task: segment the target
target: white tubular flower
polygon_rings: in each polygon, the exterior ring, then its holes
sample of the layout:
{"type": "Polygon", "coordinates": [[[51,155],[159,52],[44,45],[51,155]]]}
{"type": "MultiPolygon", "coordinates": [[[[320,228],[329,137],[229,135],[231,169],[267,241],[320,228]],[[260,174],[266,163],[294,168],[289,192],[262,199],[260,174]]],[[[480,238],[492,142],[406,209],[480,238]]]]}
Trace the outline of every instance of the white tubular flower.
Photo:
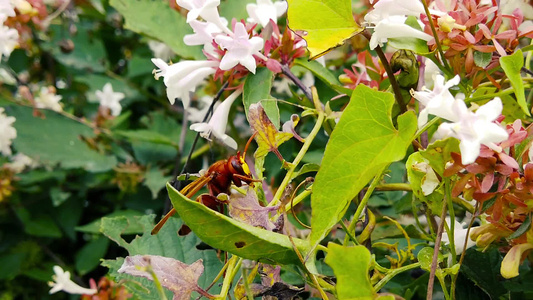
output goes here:
{"type": "Polygon", "coordinates": [[[52,87],[41,87],[40,93],[39,96],[35,97],[35,103],[37,108],[44,108],[51,109],[58,112],[62,111],[62,107],[59,102],[62,98],[62,96],[58,95],[55,93],[55,89],[52,87]]]}
{"type": "Polygon", "coordinates": [[[223,23],[220,17],[218,10],[218,5],[220,4],[220,0],[176,0],[176,2],[179,6],[189,10],[187,17],[187,23],[190,23],[200,17],[206,21],[214,24],[220,28],[223,32],[230,33],[229,29],[223,23]]]}
{"type": "Polygon", "coordinates": [[[277,1],[273,3],[272,0],[257,0],[257,4],[251,3],[246,5],[246,9],[249,15],[248,22],[254,22],[259,24],[264,27],[268,24],[270,20],[277,22],[277,18],[283,15],[286,11],[288,6],[286,1],[277,1]]]}
{"type": "Polygon", "coordinates": [[[17,154],[11,157],[11,161],[10,163],[6,163],[5,166],[12,170],[16,173],[21,173],[26,167],[33,168],[37,167],[39,164],[31,158],[22,153],[17,153],[17,154]]]}
{"type": "Polygon", "coordinates": [[[174,51],[167,45],[164,43],[153,40],[148,41],[148,45],[154,56],[154,57],[164,60],[162,61],[167,61],[174,57],[175,55],[174,51]]]}
{"type": "Polygon", "coordinates": [[[229,112],[232,104],[242,92],[240,89],[234,92],[217,107],[208,123],[196,123],[191,125],[190,129],[201,133],[201,136],[209,140],[212,133],[217,138],[233,149],[237,150],[237,144],[235,140],[229,136],[225,134],[226,127],[227,125],[229,112]]]}
{"type": "Polygon", "coordinates": [[[7,18],[8,17],[14,17],[16,14],[14,8],[14,6],[11,0],[0,0],[0,22],[3,23],[7,18]]]}
{"type": "Polygon", "coordinates": [[[163,60],[154,58],[152,62],[160,69],[154,70],[155,77],[156,81],[160,77],[164,77],[164,82],[167,89],[167,97],[170,103],[174,104],[176,98],[180,99],[183,103],[184,108],[188,109],[190,105],[190,92],[194,92],[197,86],[203,82],[207,76],[214,74],[219,63],[215,61],[181,61],[175,64],[167,65],[163,60]]]}
{"type": "Polygon", "coordinates": [[[458,121],[454,123],[444,123],[440,125],[436,134],[437,137],[454,137],[460,140],[460,148],[462,159],[462,164],[464,165],[472,163],[476,160],[480,152],[480,145],[483,144],[497,152],[503,150],[495,144],[508,139],[508,134],[506,130],[499,125],[493,122],[501,113],[503,107],[500,98],[497,97],[480,107],[475,113],[468,110],[464,101],[458,99],[454,102],[453,109],[457,116],[458,121]]]}
{"type": "Polygon", "coordinates": [[[53,294],[59,291],[62,291],[71,294],[75,294],[92,295],[97,293],[97,289],[90,289],[84,288],[73,282],[70,278],[70,274],[67,270],[66,273],[61,267],[56,265],[53,268],[55,275],[51,276],[54,282],[48,282],[48,285],[53,288],[49,292],[49,294],[53,294]]]}
{"type": "Polygon", "coordinates": [[[15,117],[9,116],[4,115],[4,108],[0,108],[0,153],[6,156],[12,155],[11,148],[12,140],[16,138],[17,134],[16,130],[12,124],[16,121],[15,117]]]}
{"type": "MultiPolygon", "coordinates": [[[[454,230],[454,240],[455,252],[458,256],[465,250],[475,245],[477,243],[471,240],[469,236],[467,239],[467,234],[468,228],[465,224],[455,221],[454,230]],[[467,242],[465,248],[465,239],[467,242]]],[[[447,232],[443,232],[441,241],[445,244],[451,244],[447,232]]],[[[471,228],[477,227],[476,225],[471,228]]],[[[449,221],[448,217],[446,221],[449,221]]],[[[470,234],[470,236],[472,232],[472,228],[470,234]]]]}
{"type": "MultiPolygon", "coordinates": [[[[202,22],[197,20],[193,20],[188,24],[193,28],[194,34],[185,35],[183,40],[185,44],[190,46],[197,45],[211,45],[215,34],[223,32],[220,27],[213,23],[207,22],[202,22]]],[[[224,26],[227,26],[228,22],[225,18],[221,18],[221,21],[224,26]]]]}
{"type": "Polygon", "coordinates": [[[382,47],[384,43],[388,41],[389,38],[404,38],[409,37],[421,39],[427,41],[431,40],[433,37],[406,24],[405,23],[407,17],[403,16],[390,16],[390,17],[383,19],[375,25],[373,34],[369,43],[370,49],[375,49],[378,45],[382,47]]]}
{"type": "Polygon", "coordinates": [[[225,36],[219,35],[215,37],[215,41],[224,49],[228,49],[221,61],[219,68],[223,70],[228,70],[234,67],[239,63],[250,71],[250,72],[255,74],[256,66],[255,58],[253,56],[254,54],[258,55],[262,55],[260,52],[263,46],[263,39],[257,36],[250,38],[243,24],[239,22],[235,24],[233,36],[225,36]]]}
{"type": "Polygon", "coordinates": [[[11,53],[15,48],[18,44],[19,35],[17,30],[3,25],[0,25],[0,59],[1,61],[3,55],[4,56],[9,57],[11,53]]]}
{"type": "Polygon", "coordinates": [[[454,97],[449,91],[450,88],[459,84],[460,80],[459,74],[452,79],[445,83],[445,78],[439,74],[433,75],[433,90],[431,91],[424,87],[421,91],[412,91],[412,96],[421,103],[425,107],[420,112],[418,120],[418,127],[421,128],[427,123],[429,114],[435,115],[444,119],[454,122],[459,121],[457,114],[453,111],[452,107],[455,101],[456,101],[454,97]]]}
{"type": "Polygon", "coordinates": [[[418,18],[421,14],[425,13],[424,6],[420,1],[416,0],[381,0],[373,6],[373,10],[366,14],[364,18],[367,23],[373,24],[377,24],[381,21],[391,16],[414,16],[418,18]]]}
{"type": "Polygon", "coordinates": [[[121,112],[122,108],[119,102],[125,97],[124,93],[118,92],[114,92],[111,83],[106,83],[103,88],[102,91],[98,90],[96,92],[96,97],[97,97],[101,107],[107,108],[111,110],[111,114],[114,116],[118,116],[121,112]]]}

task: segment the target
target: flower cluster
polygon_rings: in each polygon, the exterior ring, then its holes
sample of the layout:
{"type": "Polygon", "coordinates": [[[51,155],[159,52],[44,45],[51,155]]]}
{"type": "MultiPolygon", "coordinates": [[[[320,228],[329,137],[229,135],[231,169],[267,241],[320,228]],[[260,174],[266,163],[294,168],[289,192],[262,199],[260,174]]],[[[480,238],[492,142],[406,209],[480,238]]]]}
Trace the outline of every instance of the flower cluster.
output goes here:
{"type": "Polygon", "coordinates": [[[3,25],[0,25],[0,61],[4,57],[9,57],[11,53],[18,44],[19,35],[17,30],[9,27],[4,24],[9,17],[15,17],[15,8],[14,1],[8,0],[0,0],[0,21],[3,25]]]}
{"type": "MultiPolygon", "coordinates": [[[[221,79],[227,75],[230,82],[244,77],[249,73],[255,74],[258,66],[264,66],[276,73],[281,73],[281,65],[291,65],[294,59],[305,54],[305,42],[299,37],[287,29],[282,34],[276,23],[277,19],[287,11],[287,3],[283,1],[259,0],[255,3],[248,4],[246,8],[249,15],[248,22],[231,20],[231,29],[227,27],[229,22],[224,18],[220,16],[218,10],[219,0],[204,0],[200,1],[182,0],[176,0],[177,4],[188,11],[187,16],[187,22],[192,28],[195,33],[184,36],[184,44],[189,45],[202,45],[206,60],[183,60],[174,64],[168,64],[164,59],[156,58],[151,60],[157,68],[154,72],[156,80],[163,77],[169,103],[174,104],[176,99],[180,99],[187,113],[199,113],[199,110],[191,109],[191,95],[210,75],[215,79],[221,79]],[[266,30],[256,31],[259,26],[266,30]]],[[[209,122],[192,124],[191,129],[202,133],[203,137],[209,139],[211,134],[231,148],[237,148],[235,140],[225,134],[229,110],[233,101],[241,94],[242,88],[238,86],[230,88],[237,90],[230,96],[217,108],[209,122]]],[[[190,118],[197,121],[203,118],[195,115],[190,118]]]]}
{"type": "Polygon", "coordinates": [[[434,86],[433,90],[412,91],[412,96],[419,101],[422,107],[419,118],[419,129],[427,123],[428,115],[431,114],[452,122],[453,123],[444,123],[440,125],[436,134],[435,138],[455,137],[461,141],[460,146],[462,157],[462,164],[468,164],[474,162],[480,153],[480,146],[483,145],[499,153],[503,150],[496,144],[507,139],[508,135],[507,131],[498,124],[494,122],[501,114],[503,107],[500,98],[495,98],[479,108],[474,112],[468,109],[461,95],[454,97],[448,89],[458,84],[461,78],[458,75],[446,83],[443,76],[439,75],[435,75],[434,86]]]}
{"type": "Polygon", "coordinates": [[[454,197],[462,195],[466,200],[476,200],[479,204],[479,210],[484,212],[487,223],[472,230],[471,236],[479,247],[485,247],[504,238],[508,239],[512,247],[503,262],[501,272],[504,277],[509,278],[517,276],[519,263],[525,251],[530,251],[533,247],[533,241],[527,231],[517,232],[520,228],[527,225],[526,221],[533,211],[533,163],[531,158],[521,169],[515,157],[527,160],[527,156],[519,151],[531,136],[522,125],[521,121],[517,120],[506,128],[509,138],[496,145],[503,150],[498,152],[482,145],[480,156],[471,164],[462,164],[460,155],[452,153],[453,163],[448,166],[443,175],[447,177],[456,176],[456,182],[451,193],[454,197]],[[515,251],[521,252],[518,256],[515,251]]]}
{"type": "MultiPolygon", "coordinates": [[[[533,38],[533,26],[524,22],[524,15],[516,4],[501,1],[499,7],[493,5],[491,1],[454,1],[451,7],[446,7],[439,1],[434,1],[435,10],[446,11],[445,15],[431,14],[430,20],[424,14],[421,19],[424,24],[424,30],[427,34],[431,34],[431,23],[436,30],[438,38],[445,52],[445,56],[451,63],[453,69],[456,74],[463,74],[462,77],[474,78],[474,88],[482,79],[487,78],[499,86],[488,71],[498,66],[498,58],[514,52],[519,43],[519,39],[523,37],[533,38]],[[481,57],[487,55],[486,63],[476,62],[475,56],[481,57]],[[504,9],[512,14],[503,13],[504,9]]],[[[434,39],[428,42],[431,51],[437,47],[434,39]]]]}

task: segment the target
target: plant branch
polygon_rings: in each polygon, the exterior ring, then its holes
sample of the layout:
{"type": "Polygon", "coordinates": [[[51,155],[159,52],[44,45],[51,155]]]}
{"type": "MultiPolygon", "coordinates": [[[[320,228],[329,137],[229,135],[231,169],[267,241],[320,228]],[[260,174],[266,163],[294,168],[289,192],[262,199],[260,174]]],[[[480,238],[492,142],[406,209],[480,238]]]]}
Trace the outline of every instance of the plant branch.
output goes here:
{"type": "Polygon", "coordinates": [[[392,270],[388,273],[374,286],[374,290],[377,292],[389,281],[394,277],[399,274],[406,271],[416,268],[420,267],[421,263],[419,262],[408,265],[392,270]]]}
{"type": "MultiPolygon", "coordinates": [[[[348,229],[350,233],[355,231],[355,228],[358,221],[361,216],[363,209],[365,208],[368,201],[375,188],[376,188],[381,179],[383,173],[388,167],[388,165],[387,165],[379,171],[366,191],[364,196],[359,204],[350,224],[348,229]]],[[[346,245],[348,241],[349,237],[345,235],[344,245],[346,245]]]]}
{"type": "Polygon", "coordinates": [[[307,152],[307,151],[320,129],[325,118],[324,112],[319,111],[317,120],[312,130],[309,135],[305,138],[305,142],[296,157],[290,165],[290,167],[284,179],[280,185],[273,199],[269,204],[269,206],[274,206],[278,204],[282,195],[285,190],[286,186],[288,185],[291,180],[292,175],[299,163],[307,152]]]}
{"type": "MultiPolygon", "coordinates": [[[[437,235],[434,247],[434,251],[432,259],[429,281],[428,280],[427,300],[432,300],[432,296],[433,292],[435,275],[438,262],[438,255],[440,247],[445,221],[446,214],[447,210],[447,206],[443,204],[442,212],[440,218],[440,223],[438,227],[437,235]]],[[[445,288],[443,286],[443,291],[445,288]]]]}
{"type": "Polygon", "coordinates": [[[446,69],[450,69],[450,68],[444,56],[444,53],[437,33],[434,25],[432,21],[431,14],[428,7],[427,2],[426,0],[422,0],[422,4],[423,4],[426,15],[428,18],[428,22],[432,31],[433,36],[438,49],[439,53],[441,57],[440,58],[442,62],[446,69]]]}
{"type": "Polygon", "coordinates": [[[304,92],[304,95],[310,100],[312,100],[312,94],[309,88],[304,85],[299,78],[292,73],[289,66],[287,64],[283,64],[281,65],[282,73],[287,77],[304,92]]]}
{"type": "MultiPolygon", "coordinates": [[[[407,107],[402,95],[398,82],[397,82],[391,67],[381,47],[377,46],[375,50],[387,74],[392,88],[395,96],[396,101],[398,104],[402,113],[404,113],[407,111],[407,107]]],[[[371,37],[370,32],[365,29],[362,33],[369,41],[371,37]]]]}

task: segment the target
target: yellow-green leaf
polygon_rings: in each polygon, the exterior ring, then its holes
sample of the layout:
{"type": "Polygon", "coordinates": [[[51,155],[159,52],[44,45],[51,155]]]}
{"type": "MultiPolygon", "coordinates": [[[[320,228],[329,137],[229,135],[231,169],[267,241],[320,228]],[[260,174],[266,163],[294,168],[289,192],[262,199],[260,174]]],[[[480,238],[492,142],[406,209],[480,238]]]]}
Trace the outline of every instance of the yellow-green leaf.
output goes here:
{"type": "Polygon", "coordinates": [[[391,118],[394,96],[390,93],[380,92],[360,84],[354,91],[349,104],[344,111],[327,144],[323,159],[314,184],[311,202],[312,208],[312,224],[311,243],[315,244],[322,240],[330,230],[343,216],[350,202],[372,178],[389,163],[403,159],[416,131],[416,118],[413,112],[408,112],[398,117],[398,130],[394,127],[391,118]]]}
{"type": "Polygon", "coordinates": [[[375,298],[376,294],[370,282],[369,273],[369,269],[371,261],[371,256],[369,251],[363,246],[357,246],[347,247],[331,243],[328,246],[328,253],[325,259],[326,263],[331,266],[337,279],[336,285],[337,299],[344,299],[370,300],[375,298]]]}
{"type": "Polygon", "coordinates": [[[349,39],[364,30],[354,20],[352,13],[350,0],[324,0],[320,1],[314,0],[288,0],[288,17],[289,27],[294,31],[299,30],[307,32],[305,38],[311,59],[318,57],[326,53],[331,49],[343,44],[345,40],[349,39]]]}

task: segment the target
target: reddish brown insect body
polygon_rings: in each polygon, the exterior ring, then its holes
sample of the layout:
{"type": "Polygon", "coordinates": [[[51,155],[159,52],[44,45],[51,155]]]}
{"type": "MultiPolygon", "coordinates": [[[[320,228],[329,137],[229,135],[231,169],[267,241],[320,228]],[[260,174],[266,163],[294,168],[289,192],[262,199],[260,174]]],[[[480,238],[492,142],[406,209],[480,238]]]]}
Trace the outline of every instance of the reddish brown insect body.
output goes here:
{"type": "MultiPolygon", "coordinates": [[[[207,184],[212,204],[213,203],[217,203],[218,199],[215,197],[221,193],[230,194],[230,189],[232,183],[239,187],[246,183],[250,185],[260,180],[253,179],[248,166],[244,160],[245,154],[242,157],[238,151],[237,155],[231,156],[229,159],[217,161],[209,167],[205,174],[188,185],[179,192],[188,198],[190,198],[195,194],[203,187],[207,184]]],[[[151,233],[152,235],[157,233],[168,219],[177,212],[172,208],[159,222],[153,229],[151,233]]],[[[245,153],[250,143],[253,137],[252,135],[245,148],[245,153]]]]}

